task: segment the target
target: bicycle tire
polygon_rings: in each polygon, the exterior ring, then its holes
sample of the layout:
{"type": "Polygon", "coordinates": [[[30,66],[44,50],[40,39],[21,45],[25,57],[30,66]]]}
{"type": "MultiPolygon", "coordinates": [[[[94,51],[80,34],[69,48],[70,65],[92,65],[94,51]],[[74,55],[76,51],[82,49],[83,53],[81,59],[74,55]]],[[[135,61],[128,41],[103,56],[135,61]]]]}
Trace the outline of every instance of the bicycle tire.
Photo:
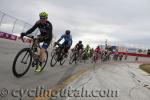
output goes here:
{"type": "Polygon", "coordinates": [[[74,62],[74,58],[75,54],[74,54],[70,57],[69,64],[72,64],[74,62]]]}
{"type": "Polygon", "coordinates": [[[53,48],[51,52],[51,56],[52,58],[54,51],[55,53],[56,48],[53,48]]]}
{"type": "MultiPolygon", "coordinates": [[[[25,75],[28,71],[31,65],[32,59],[32,55],[30,51],[30,48],[24,48],[18,52],[14,59],[12,69],[13,75],[18,78],[19,78],[25,75]],[[29,64],[26,69],[23,73],[18,73],[16,70],[16,64],[17,60],[19,57],[23,52],[26,52],[26,54],[29,53],[30,57],[30,61],[29,64]]],[[[26,56],[26,55],[25,55],[25,56],[26,56]]]]}
{"type": "Polygon", "coordinates": [[[51,67],[54,67],[58,61],[58,54],[57,56],[56,52],[54,52],[51,59],[50,63],[51,67]],[[54,65],[53,62],[52,64],[53,60],[55,60],[55,61],[54,65]],[[56,57],[56,59],[53,58],[56,57]]]}
{"type": "Polygon", "coordinates": [[[46,57],[46,59],[43,66],[42,67],[41,71],[39,72],[43,71],[47,63],[48,59],[48,51],[45,51],[46,57]]]}
{"type": "Polygon", "coordinates": [[[65,62],[67,58],[65,57],[63,56],[65,55],[62,55],[62,59],[60,61],[60,65],[63,65],[65,62]]]}

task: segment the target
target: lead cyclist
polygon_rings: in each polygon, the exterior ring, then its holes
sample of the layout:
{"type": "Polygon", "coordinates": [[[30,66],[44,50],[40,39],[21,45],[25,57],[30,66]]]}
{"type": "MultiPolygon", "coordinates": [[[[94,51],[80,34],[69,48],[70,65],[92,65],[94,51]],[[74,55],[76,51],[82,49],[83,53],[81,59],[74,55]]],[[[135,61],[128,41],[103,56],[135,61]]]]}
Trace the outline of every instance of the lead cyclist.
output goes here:
{"type": "Polygon", "coordinates": [[[45,58],[45,49],[46,51],[49,46],[52,40],[53,35],[52,32],[53,27],[52,26],[51,22],[48,21],[48,14],[45,12],[41,12],[39,15],[40,19],[36,22],[34,26],[31,28],[25,33],[21,33],[21,38],[24,38],[22,37],[32,33],[34,31],[38,28],[39,29],[41,34],[40,34],[38,39],[39,39],[40,42],[43,42],[43,44],[41,48],[40,47],[39,55],[40,59],[40,63],[35,70],[36,72],[40,72],[42,68],[42,63],[44,62],[45,58]]]}

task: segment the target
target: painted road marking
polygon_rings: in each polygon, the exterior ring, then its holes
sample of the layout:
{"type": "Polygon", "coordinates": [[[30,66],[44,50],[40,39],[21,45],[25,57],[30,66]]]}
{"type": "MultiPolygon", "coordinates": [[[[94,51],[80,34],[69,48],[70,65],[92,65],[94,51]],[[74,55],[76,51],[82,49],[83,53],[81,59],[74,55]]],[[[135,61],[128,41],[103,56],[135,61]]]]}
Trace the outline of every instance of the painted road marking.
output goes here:
{"type": "Polygon", "coordinates": [[[49,89],[49,91],[45,91],[47,92],[42,95],[38,97],[35,97],[34,100],[51,100],[51,98],[56,96],[59,91],[60,93],[60,90],[65,88],[65,86],[69,85],[69,84],[78,78],[83,74],[89,70],[89,69],[84,70],[86,69],[79,71],[75,74],[70,77],[66,80],[61,83],[54,86],[53,88],[49,89]]]}

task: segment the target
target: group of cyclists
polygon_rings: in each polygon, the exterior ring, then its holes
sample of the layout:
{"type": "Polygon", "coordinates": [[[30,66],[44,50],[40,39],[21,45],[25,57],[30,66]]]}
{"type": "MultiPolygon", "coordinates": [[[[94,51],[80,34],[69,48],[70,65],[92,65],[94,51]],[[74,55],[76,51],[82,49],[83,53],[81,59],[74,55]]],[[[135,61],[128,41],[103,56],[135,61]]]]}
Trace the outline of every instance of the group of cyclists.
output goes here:
{"type": "MultiPolygon", "coordinates": [[[[23,37],[28,35],[29,34],[30,34],[38,28],[41,34],[38,36],[38,40],[39,42],[43,42],[43,44],[40,49],[39,52],[39,58],[40,62],[38,66],[35,71],[38,72],[40,72],[42,64],[44,61],[45,52],[49,46],[52,40],[53,36],[53,27],[50,21],[48,21],[48,14],[45,12],[41,12],[39,15],[40,19],[35,23],[35,25],[26,32],[25,33],[21,33],[21,38],[23,38],[23,37]]],[[[94,54],[96,54],[96,60],[99,59],[98,55],[101,54],[106,56],[106,54],[109,55],[110,53],[109,51],[101,50],[101,49],[98,45],[95,49],[91,48],[89,48],[91,47],[87,44],[84,49],[84,47],[82,41],[80,40],[75,46],[73,49],[71,49],[72,52],[77,51],[79,56],[83,56],[81,57],[88,59],[88,57],[93,57],[94,54]]],[[[61,46],[59,47],[64,48],[64,53],[65,57],[68,57],[68,52],[71,47],[73,42],[71,32],[70,30],[66,30],[64,34],[59,38],[61,39],[57,39],[59,40],[54,43],[57,44],[63,39],[64,39],[64,41],[61,45],[61,46]]]]}

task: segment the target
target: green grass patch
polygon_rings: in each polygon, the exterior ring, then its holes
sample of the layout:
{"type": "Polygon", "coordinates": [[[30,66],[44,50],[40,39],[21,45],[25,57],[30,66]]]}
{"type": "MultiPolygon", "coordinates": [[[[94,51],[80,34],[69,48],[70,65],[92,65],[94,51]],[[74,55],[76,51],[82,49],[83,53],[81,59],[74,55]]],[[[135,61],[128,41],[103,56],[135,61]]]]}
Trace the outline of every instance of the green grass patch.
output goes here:
{"type": "Polygon", "coordinates": [[[140,69],[141,69],[146,72],[150,74],[150,64],[142,64],[141,66],[140,64],[140,69]]]}

